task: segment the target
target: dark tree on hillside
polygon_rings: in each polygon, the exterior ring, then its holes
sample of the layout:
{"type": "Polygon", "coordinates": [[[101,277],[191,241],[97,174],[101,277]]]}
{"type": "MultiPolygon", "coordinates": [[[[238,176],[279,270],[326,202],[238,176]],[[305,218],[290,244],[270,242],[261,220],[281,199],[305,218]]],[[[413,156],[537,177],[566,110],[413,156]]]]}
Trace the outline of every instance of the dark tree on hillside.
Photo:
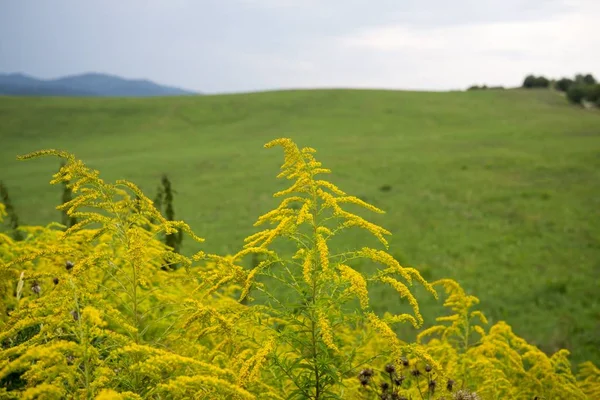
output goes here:
{"type": "Polygon", "coordinates": [[[534,85],[534,87],[542,88],[546,88],[549,87],[550,83],[550,81],[546,78],[542,76],[535,78],[534,85]]]}
{"type": "MultiPolygon", "coordinates": [[[[175,214],[173,204],[173,194],[176,192],[172,190],[171,182],[165,173],[161,180],[161,184],[158,188],[156,196],[153,202],[156,209],[164,215],[167,220],[171,221],[175,221],[175,214]]],[[[168,246],[172,248],[175,253],[180,253],[181,249],[181,245],[183,238],[183,233],[180,229],[176,234],[164,234],[164,243],[168,246]]],[[[165,263],[162,267],[163,270],[175,269],[179,266],[176,264],[169,265],[166,259],[165,263]]]]}
{"type": "Polygon", "coordinates": [[[522,86],[525,88],[531,88],[535,87],[536,79],[536,77],[532,75],[528,75],[524,80],[524,81],[522,86]]]}
{"type": "Polygon", "coordinates": [[[574,82],[572,79],[566,78],[562,78],[556,82],[555,87],[558,90],[563,92],[567,92],[570,87],[574,82]]]}
{"type": "Polygon", "coordinates": [[[15,211],[8,193],[9,192],[1,180],[0,183],[0,200],[4,205],[10,227],[12,231],[12,236],[15,241],[20,241],[24,239],[22,232],[18,230],[19,226],[19,219],[15,211]]]}
{"type": "Polygon", "coordinates": [[[537,77],[533,75],[528,75],[524,80],[522,87],[527,88],[548,88],[550,84],[550,80],[545,77],[541,76],[537,77]]]}
{"type": "Polygon", "coordinates": [[[585,98],[588,92],[588,87],[590,86],[580,83],[575,83],[568,89],[567,93],[567,97],[569,101],[575,104],[581,104],[583,99],[585,98]]]}
{"type": "Polygon", "coordinates": [[[575,82],[587,85],[592,85],[598,82],[596,80],[592,74],[577,74],[575,77],[575,82]]]}
{"type": "Polygon", "coordinates": [[[588,74],[584,76],[583,79],[582,79],[585,84],[592,85],[596,84],[596,80],[595,79],[591,74],[588,74]]]}
{"type": "Polygon", "coordinates": [[[598,84],[590,85],[588,88],[585,98],[586,100],[594,103],[599,106],[600,106],[600,84],[596,83],[598,84]]]}
{"type": "MultiPolygon", "coordinates": [[[[162,179],[163,189],[165,208],[165,217],[170,221],[175,221],[175,215],[173,205],[173,192],[171,187],[171,183],[167,176],[163,175],[162,179]]],[[[176,253],[180,252],[181,243],[183,238],[181,229],[177,234],[167,234],[165,238],[165,244],[173,248],[176,253]]]]}
{"type": "MultiPolygon", "coordinates": [[[[70,181],[63,182],[62,205],[72,200],[73,196],[72,195],[72,191],[69,185],[70,181]]],[[[75,217],[67,215],[66,210],[61,210],[61,221],[63,225],[67,226],[67,228],[71,227],[77,223],[77,219],[75,217]]],[[[65,166],[64,162],[61,163],[61,168],[65,166]]]]}

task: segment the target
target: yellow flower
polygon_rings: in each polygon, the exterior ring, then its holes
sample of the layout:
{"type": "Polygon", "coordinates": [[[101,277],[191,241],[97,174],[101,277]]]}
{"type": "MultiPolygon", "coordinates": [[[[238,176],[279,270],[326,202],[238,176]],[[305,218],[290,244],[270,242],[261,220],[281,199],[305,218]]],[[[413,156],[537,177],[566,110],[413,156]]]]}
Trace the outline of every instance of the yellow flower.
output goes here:
{"type": "Polygon", "coordinates": [[[363,276],[358,272],[346,265],[341,264],[337,267],[339,270],[341,275],[344,280],[350,283],[349,291],[358,297],[360,304],[362,309],[366,309],[369,304],[368,294],[367,283],[363,276]]]}
{"type": "Polygon", "coordinates": [[[326,274],[329,272],[329,254],[328,247],[326,241],[321,234],[316,234],[316,246],[319,253],[319,259],[323,273],[326,274]]]}
{"type": "Polygon", "coordinates": [[[254,355],[245,362],[244,363],[241,368],[238,375],[238,382],[239,386],[244,387],[255,380],[257,378],[261,368],[265,361],[267,356],[271,353],[274,347],[276,339],[272,338],[267,340],[261,349],[258,350],[255,355],[254,355]]]}
{"type": "Polygon", "coordinates": [[[303,264],[303,275],[304,279],[307,284],[312,286],[312,279],[313,265],[312,252],[308,251],[310,252],[306,252],[305,257],[303,264]]]}
{"type": "Polygon", "coordinates": [[[119,393],[114,390],[110,389],[104,389],[99,392],[99,393],[95,398],[95,400],[123,400],[127,397],[125,397],[119,393]]]}
{"type": "Polygon", "coordinates": [[[98,327],[103,327],[107,325],[106,321],[103,320],[101,316],[101,312],[97,309],[93,307],[89,306],[87,306],[83,309],[82,314],[82,318],[86,321],[93,325],[100,326],[98,327]]]}
{"type": "Polygon", "coordinates": [[[312,203],[310,199],[306,199],[300,210],[299,209],[297,218],[296,222],[296,225],[299,225],[306,221],[313,222],[314,222],[312,212],[311,214],[310,210],[312,206],[312,203]]]}
{"type": "Polygon", "coordinates": [[[411,306],[417,320],[413,324],[415,328],[419,328],[423,323],[423,319],[420,313],[418,303],[416,299],[405,285],[398,281],[389,277],[385,276],[380,279],[382,282],[389,284],[400,294],[401,298],[406,298],[411,306]]]}
{"type": "Polygon", "coordinates": [[[366,313],[367,320],[370,326],[377,332],[378,332],[382,339],[387,343],[387,347],[391,350],[395,360],[400,360],[403,354],[403,343],[399,340],[397,336],[390,327],[390,326],[380,319],[372,312],[366,313]]]}
{"type": "Polygon", "coordinates": [[[318,324],[320,328],[323,341],[327,347],[335,351],[339,351],[338,347],[335,345],[333,336],[331,328],[329,321],[327,317],[323,312],[324,311],[319,310],[317,314],[318,320],[318,324]]]}

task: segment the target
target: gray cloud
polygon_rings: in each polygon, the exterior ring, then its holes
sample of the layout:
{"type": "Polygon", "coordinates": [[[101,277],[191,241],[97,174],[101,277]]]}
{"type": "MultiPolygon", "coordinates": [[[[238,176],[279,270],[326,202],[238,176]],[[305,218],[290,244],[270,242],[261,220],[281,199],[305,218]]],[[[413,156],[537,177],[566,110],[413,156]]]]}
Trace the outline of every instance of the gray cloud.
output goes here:
{"type": "Polygon", "coordinates": [[[159,82],[212,93],[298,87],[381,87],[423,89],[441,89],[462,88],[473,83],[513,85],[518,83],[527,72],[554,75],[600,71],[600,58],[591,50],[600,47],[594,27],[600,16],[600,8],[595,0],[468,0],[450,2],[443,0],[332,0],[328,1],[308,0],[85,0],[0,0],[0,72],[19,71],[46,78],[89,71],[107,72],[133,78],[148,78],[159,82]]]}

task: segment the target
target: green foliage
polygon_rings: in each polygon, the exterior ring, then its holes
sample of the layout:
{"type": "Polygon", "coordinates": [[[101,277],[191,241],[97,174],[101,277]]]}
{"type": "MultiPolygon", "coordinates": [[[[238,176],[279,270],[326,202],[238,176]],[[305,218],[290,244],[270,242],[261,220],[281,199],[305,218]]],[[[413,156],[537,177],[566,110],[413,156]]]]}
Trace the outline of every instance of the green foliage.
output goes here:
{"type": "Polygon", "coordinates": [[[550,80],[542,76],[537,77],[533,75],[528,75],[524,80],[522,86],[525,88],[548,88],[550,85],[550,80]]]}
{"type": "MultiPolygon", "coordinates": [[[[173,203],[174,193],[175,193],[172,189],[170,180],[166,174],[164,174],[161,179],[162,186],[158,188],[154,203],[157,209],[162,212],[168,221],[175,221],[175,215],[173,203]]],[[[183,232],[181,231],[175,233],[164,233],[164,243],[171,248],[172,248],[175,253],[181,253],[181,249],[183,238],[183,232]]]]}
{"type": "Polygon", "coordinates": [[[594,77],[590,74],[577,74],[574,80],[563,78],[557,82],[556,86],[558,90],[566,92],[567,97],[569,101],[574,104],[583,104],[584,100],[596,105],[600,105],[600,89],[594,77]]]}
{"type": "Polygon", "coordinates": [[[479,86],[477,85],[473,85],[467,89],[468,91],[479,90],[488,90],[486,89],[493,90],[504,90],[504,87],[502,86],[489,86],[489,87],[486,85],[479,86]]]}
{"type": "Polygon", "coordinates": [[[584,99],[588,96],[589,90],[589,86],[581,83],[576,83],[571,85],[567,92],[567,97],[571,103],[577,104],[581,104],[584,99]]]}
{"type": "Polygon", "coordinates": [[[525,88],[531,88],[535,87],[536,81],[536,77],[533,75],[529,75],[525,77],[525,78],[522,85],[525,88]]]}
{"type": "Polygon", "coordinates": [[[598,106],[600,106],[600,84],[593,84],[588,87],[585,98],[588,101],[594,103],[598,106]]]}
{"type": "MultiPolygon", "coordinates": [[[[165,174],[162,179],[165,210],[165,215],[168,221],[175,221],[175,216],[173,204],[173,196],[174,192],[171,187],[171,182],[165,174]]],[[[173,248],[176,253],[180,253],[181,246],[184,232],[180,231],[176,234],[172,233],[165,235],[165,244],[170,247],[173,248]]]]}
{"type": "Polygon", "coordinates": [[[534,85],[534,87],[544,88],[548,88],[550,85],[550,80],[542,76],[540,76],[536,78],[534,85]]]}
{"type": "Polygon", "coordinates": [[[533,75],[529,75],[525,78],[522,86],[525,88],[543,88],[551,86],[558,90],[558,91],[565,92],[568,100],[574,104],[582,104],[584,100],[585,100],[594,104],[599,104],[599,97],[597,85],[595,78],[590,74],[577,74],[574,79],[575,80],[563,77],[557,81],[551,81],[544,77],[536,77],[533,75]]]}
{"type": "Polygon", "coordinates": [[[566,93],[569,89],[575,82],[574,80],[567,78],[561,78],[556,82],[555,87],[558,90],[566,93]]]}
{"type": "MultiPolygon", "coordinates": [[[[65,180],[63,183],[62,204],[69,203],[72,199],[72,192],[69,181],[65,180]]],[[[61,223],[67,227],[67,228],[71,227],[77,223],[77,218],[67,215],[66,211],[62,209],[61,214],[61,223]]],[[[63,161],[61,164],[61,169],[65,165],[63,161]]]]}
{"type": "Polygon", "coordinates": [[[10,228],[13,239],[18,241],[24,239],[23,233],[19,229],[19,219],[13,206],[11,200],[9,196],[8,190],[2,181],[0,181],[0,200],[4,205],[4,211],[7,215],[10,228]]]}
{"type": "Polygon", "coordinates": [[[596,83],[596,79],[594,78],[592,74],[577,74],[575,77],[575,82],[578,83],[585,85],[593,85],[596,83]]]}

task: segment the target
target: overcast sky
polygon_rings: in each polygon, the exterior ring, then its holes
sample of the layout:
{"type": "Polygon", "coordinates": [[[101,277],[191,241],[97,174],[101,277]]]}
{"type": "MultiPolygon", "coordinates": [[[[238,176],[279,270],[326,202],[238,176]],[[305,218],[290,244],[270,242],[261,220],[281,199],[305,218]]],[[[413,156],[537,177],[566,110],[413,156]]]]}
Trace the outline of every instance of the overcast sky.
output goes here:
{"type": "Polygon", "coordinates": [[[583,72],[600,76],[600,0],[0,0],[0,73],[20,72],[42,78],[50,78],[85,72],[102,72],[130,78],[145,78],[161,83],[209,93],[233,92],[290,88],[339,87],[435,90],[463,89],[473,84],[518,86],[527,73],[556,77],[583,72]]]}

